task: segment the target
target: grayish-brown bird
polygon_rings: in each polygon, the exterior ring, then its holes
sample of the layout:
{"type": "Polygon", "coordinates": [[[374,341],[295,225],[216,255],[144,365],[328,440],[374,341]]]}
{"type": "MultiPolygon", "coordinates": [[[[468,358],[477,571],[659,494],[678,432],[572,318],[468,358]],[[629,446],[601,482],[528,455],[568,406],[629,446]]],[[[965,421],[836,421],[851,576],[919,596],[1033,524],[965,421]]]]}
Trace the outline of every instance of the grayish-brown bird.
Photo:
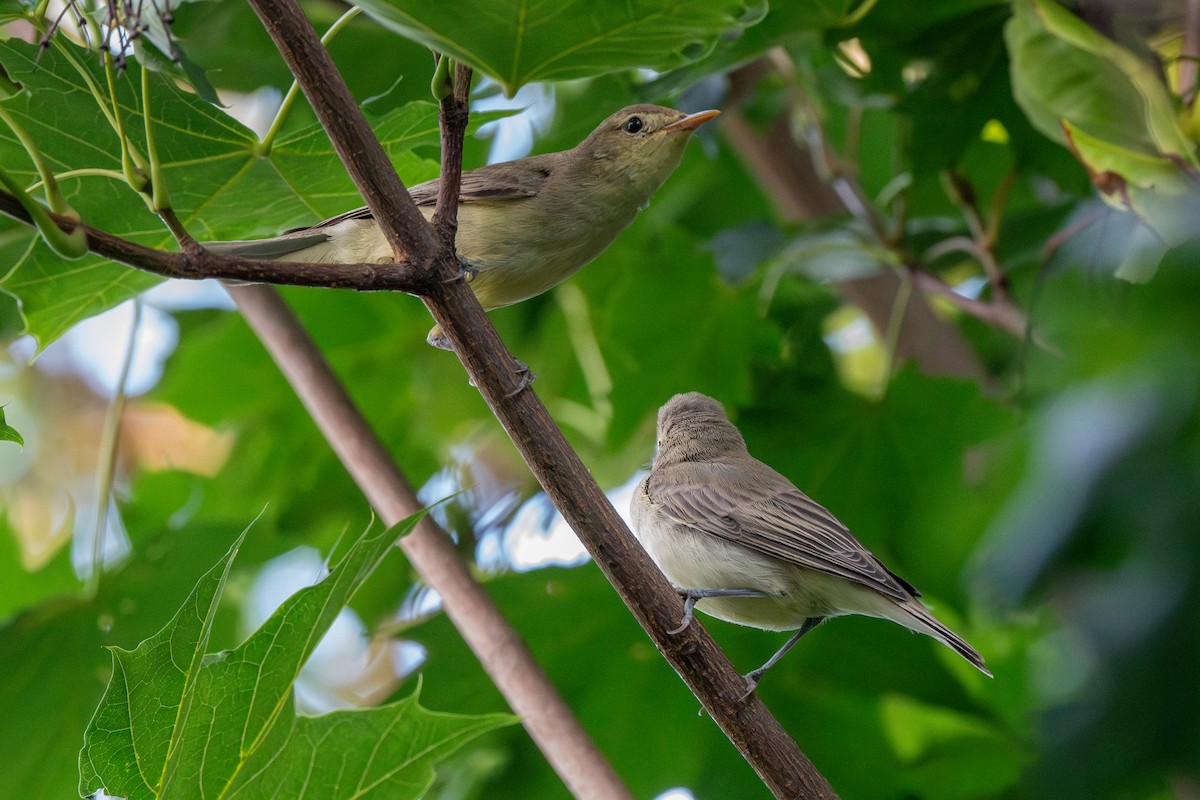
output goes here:
{"type": "Polygon", "coordinates": [[[919,602],[916,589],[894,574],[857,541],[840,521],[794,486],[787,478],[749,454],[742,436],[716,400],[697,392],[673,396],[658,412],[658,446],[650,474],[636,487],[631,506],[634,532],[657,565],[686,600],[682,630],[690,621],[693,607],[726,621],[763,629],[797,631],[769,661],[746,676],[749,694],[761,678],[802,636],[830,616],[860,614],[888,619],[944,643],[989,677],[982,657],[964,640],[940,622],[919,602]]]}
{"type": "MultiPolygon", "coordinates": [[[[461,181],[456,250],[470,265],[470,286],[486,310],[510,305],[543,293],[574,274],[606,249],[679,164],[691,132],[720,113],[712,110],[688,114],[658,105],[643,104],[627,107],[607,118],[584,140],[571,150],[528,157],[464,172],[461,181]]],[[[394,261],[393,251],[367,208],[361,208],[270,239],[204,243],[213,252],[252,258],[319,263],[383,263],[394,261]]],[[[432,216],[438,192],[439,178],[412,187],[409,194],[427,219],[432,216]]],[[[429,335],[431,345],[449,347],[436,326],[429,335]]]]}

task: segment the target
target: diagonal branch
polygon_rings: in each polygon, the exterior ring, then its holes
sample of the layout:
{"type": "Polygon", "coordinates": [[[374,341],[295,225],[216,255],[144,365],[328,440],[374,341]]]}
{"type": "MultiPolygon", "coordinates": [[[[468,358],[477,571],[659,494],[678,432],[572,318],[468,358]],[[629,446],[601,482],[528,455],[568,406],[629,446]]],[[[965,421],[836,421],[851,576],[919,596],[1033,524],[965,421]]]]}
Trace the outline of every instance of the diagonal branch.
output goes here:
{"type": "Polygon", "coordinates": [[[701,626],[693,625],[676,637],[668,634],[682,614],[682,601],[634,538],[531,389],[523,385],[523,376],[464,281],[451,280],[459,271],[453,251],[439,246],[430,226],[415,217],[416,211],[324,49],[294,0],[249,0],[296,77],[388,239],[414,263],[429,263],[440,279],[423,299],[488,403],[545,490],[646,631],[740,751],[778,798],[833,798],[833,791],[755,695],[741,699],[745,683],[701,626]],[[399,213],[385,213],[392,206],[401,206],[399,213]]]}

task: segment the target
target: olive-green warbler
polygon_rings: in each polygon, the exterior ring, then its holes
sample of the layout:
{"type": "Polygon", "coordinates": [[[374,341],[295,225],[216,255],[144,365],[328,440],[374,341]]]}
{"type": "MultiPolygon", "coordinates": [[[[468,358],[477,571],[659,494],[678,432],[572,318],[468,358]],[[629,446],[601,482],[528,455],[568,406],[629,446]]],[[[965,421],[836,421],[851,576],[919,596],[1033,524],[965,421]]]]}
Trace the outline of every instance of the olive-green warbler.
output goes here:
{"type": "MultiPolygon", "coordinates": [[[[607,118],[583,142],[569,150],[499,163],[462,173],[456,249],[470,266],[470,285],[485,310],[510,305],[543,293],[575,273],[601,253],[630,222],[680,162],[690,133],[720,112],[712,110],[689,114],[656,105],[644,104],[627,107],[607,118]]],[[[393,261],[393,252],[367,208],[361,208],[271,239],[205,243],[214,252],[254,258],[323,263],[381,263],[393,261]]],[[[433,214],[440,180],[436,179],[412,187],[409,194],[427,219],[433,214]]],[[[428,335],[431,345],[448,347],[437,326],[428,335]]]]}

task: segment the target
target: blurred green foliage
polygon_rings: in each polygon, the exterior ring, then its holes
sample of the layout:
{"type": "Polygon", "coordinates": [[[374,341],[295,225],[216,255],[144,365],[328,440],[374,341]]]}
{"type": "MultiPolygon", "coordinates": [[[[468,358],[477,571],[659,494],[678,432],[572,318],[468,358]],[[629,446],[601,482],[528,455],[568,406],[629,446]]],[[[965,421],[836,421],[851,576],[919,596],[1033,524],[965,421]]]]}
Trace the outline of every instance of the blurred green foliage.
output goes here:
{"type": "MultiPolygon", "coordinates": [[[[676,173],[610,250],[558,291],[491,315],[509,346],[540,375],[534,387],[603,486],[617,488],[651,457],[655,409],[676,391],[701,390],[723,400],[755,453],[825,505],[984,654],[997,677],[989,682],[934,643],[874,619],[837,619],[805,639],[758,691],[843,798],[1186,798],[1200,791],[1200,530],[1200,245],[1193,230],[1165,241],[1139,210],[1195,201],[1190,91],[1170,50],[1114,42],[1046,0],[954,0],[922,5],[775,4],[761,18],[713,15],[697,46],[640,58],[599,48],[571,65],[573,81],[553,86],[554,118],[535,140],[539,152],[571,146],[614,108],[642,100],[724,108],[724,121],[703,130],[676,173]],[[1030,336],[1014,335],[936,294],[911,293],[937,312],[915,355],[960,340],[975,361],[939,373],[892,361],[888,325],[870,325],[850,300],[851,283],[893,268],[977,293],[983,308],[1008,303],[1031,321],[1030,336]],[[859,192],[866,209],[808,217],[787,211],[739,132],[823,145],[825,177],[859,192]],[[1173,147],[1097,166],[1095,156],[1166,131],[1173,147]],[[1053,131],[1068,123],[1092,138],[1092,150],[1072,152],[1053,131]],[[1102,116],[1072,116],[1071,98],[1082,90],[1102,116]],[[1042,80],[1068,54],[1079,80],[1042,80]],[[1174,175],[1169,187],[1149,180],[1169,154],[1174,175]],[[655,76],[628,67],[679,65],[655,76]]],[[[71,497],[80,510],[96,499],[42,463],[56,454],[90,466],[98,456],[77,430],[102,403],[78,383],[11,360],[0,361],[0,398],[27,447],[0,446],[0,738],[17,744],[0,764],[0,779],[31,797],[71,797],[83,734],[112,670],[104,645],[131,648],[163,626],[194,584],[257,513],[212,632],[211,650],[236,646],[261,565],[303,544],[329,552],[345,531],[367,527],[370,510],[252,334],[235,314],[212,309],[175,312],[181,336],[160,383],[134,406],[160,403],[231,437],[232,449],[217,474],[124,458],[116,498],[131,550],[88,598],[71,567],[68,519],[47,519],[35,538],[31,511],[71,497]]],[[[663,661],[592,565],[512,571],[494,553],[512,544],[503,508],[536,489],[456,359],[423,344],[429,315],[412,297],[291,289],[284,293],[415,484],[448,473],[472,487],[451,511],[459,546],[601,747],[639,798],[684,785],[700,799],[767,796],[765,790],[663,661]],[[489,480],[499,487],[494,518],[481,506],[489,480]]],[[[200,99],[151,77],[186,223],[212,239],[259,236],[358,204],[304,107],[284,127],[279,166],[253,155],[254,136],[200,99]]],[[[433,125],[428,109],[429,52],[360,16],[330,46],[354,93],[394,138],[394,154],[406,182],[429,178],[433,125]]],[[[369,631],[421,643],[424,706],[471,715],[505,711],[504,703],[443,615],[406,615],[416,576],[392,553],[352,604],[369,631]]],[[[55,48],[35,64],[28,45],[4,42],[0,62],[34,91],[3,102],[33,132],[58,171],[120,167],[106,125],[80,75],[96,71],[94,55],[66,65],[55,48]]],[[[3,224],[4,288],[45,346],[67,327],[155,282],[116,265],[58,261],[16,224],[3,224]]],[[[179,6],[174,31],[217,90],[287,89],[288,74],[244,3],[227,0],[179,6]]],[[[558,798],[567,792],[519,727],[485,734],[444,763],[431,797],[558,798]]],[[[87,220],[153,244],[170,238],[121,181],[86,173],[64,186],[87,220]]],[[[737,666],[755,666],[780,644],[774,635],[705,620],[737,666]]],[[[541,7],[535,52],[569,51],[586,34],[587,20],[541,7]]],[[[137,69],[118,76],[123,111],[140,127],[137,69]]],[[[438,37],[471,46],[466,13],[435,21],[438,37]]],[[[0,126],[4,166],[29,177],[29,160],[0,126]]],[[[767,171],[787,175],[795,151],[775,147],[767,171]]],[[[12,339],[19,324],[10,302],[0,303],[0,331],[12,339]]],[[[340,10],[316,1],[305,8],[321,27],[340,10]]],[[[483,163],[484,142],[470,142],[467,167],[483,163]]],[[[489,76],[515,90],[525,70],[489,76]]],[[[656,32],[650,2],[642,33],[656,32]]]]}

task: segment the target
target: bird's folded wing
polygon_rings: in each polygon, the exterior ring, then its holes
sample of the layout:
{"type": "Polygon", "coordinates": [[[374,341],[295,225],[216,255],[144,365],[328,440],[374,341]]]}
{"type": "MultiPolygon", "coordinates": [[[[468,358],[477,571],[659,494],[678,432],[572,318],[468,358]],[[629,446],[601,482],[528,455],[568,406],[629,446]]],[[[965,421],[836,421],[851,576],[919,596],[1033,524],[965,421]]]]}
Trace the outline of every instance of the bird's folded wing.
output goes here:
{"type": "Polygon", "coordinates": [[[650,481],[647,488],[651,501],[674,521],[784,561],[845,578],[902,601],[919,594],[911,585],[894,575],[854,539],[847,529],[829,512],[771,470],[765,481],[729,480],[720,465],[686,464],[650,481]]]}
{"type": "MultiPolygon", "coordinates": [[[[462,176],[460,186],[460,202],[465,203],[489,200],[502,200],[536,196],[552,171],[549,165],[538,166],[535,159],[527,159],[531,164],[523,163],[522,168],[515,168],[508,163],[488,166],[466,172],[462,176]]],[[[408,192],[417,206],[435,205],[441,179],[433,179],[410,188],[408,192]]],[[[330,227],[346,220],[374,218],[370,209],[364,206],[322,221],[308,230],[330,227]]]]}

